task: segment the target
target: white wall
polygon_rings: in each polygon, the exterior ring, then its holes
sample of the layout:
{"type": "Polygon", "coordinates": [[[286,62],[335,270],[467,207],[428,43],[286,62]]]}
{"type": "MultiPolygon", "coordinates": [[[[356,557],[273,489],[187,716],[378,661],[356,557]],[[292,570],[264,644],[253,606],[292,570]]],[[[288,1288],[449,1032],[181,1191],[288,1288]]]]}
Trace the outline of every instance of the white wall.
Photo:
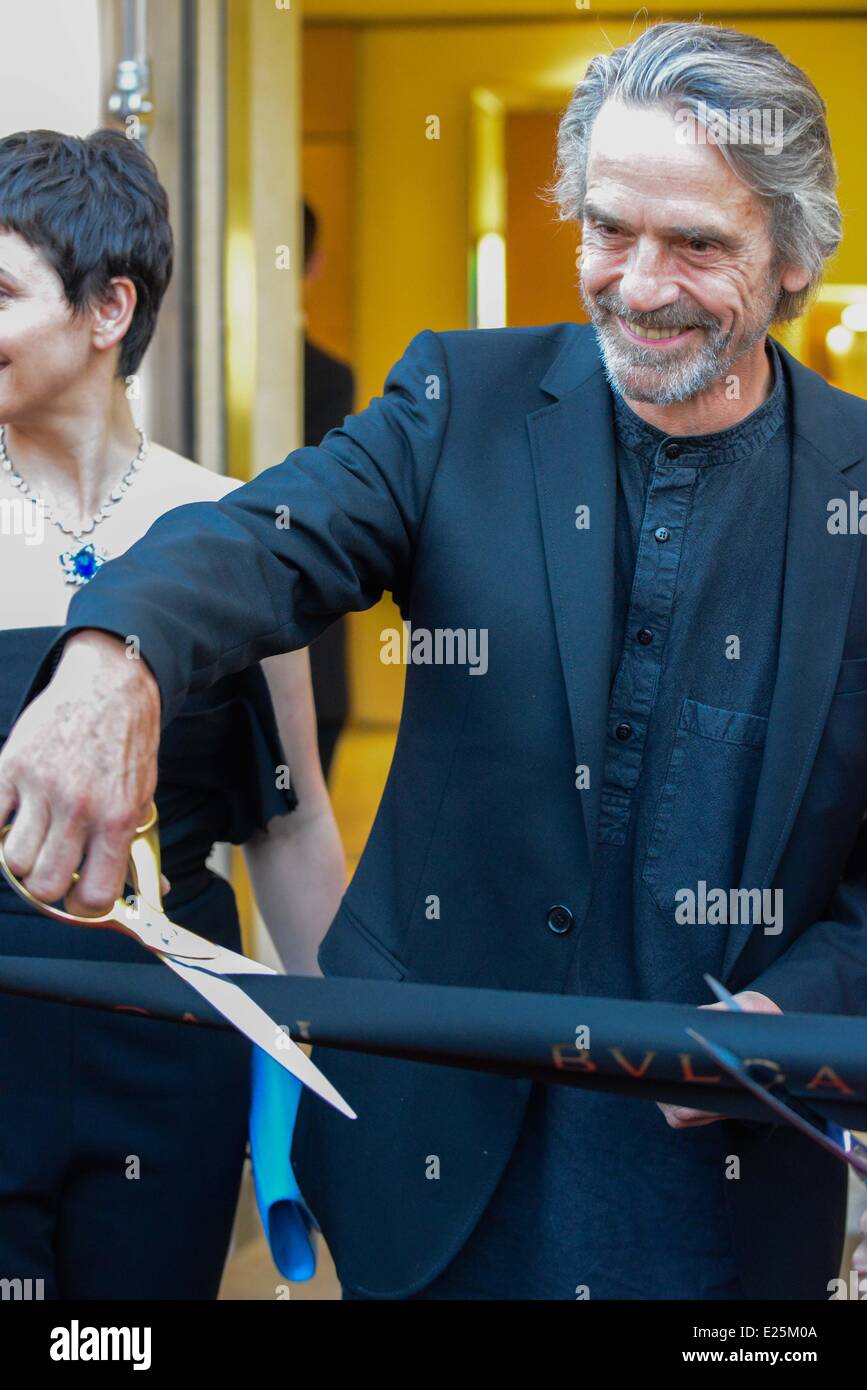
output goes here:
{"type": "Polygon", "coordinates": [[[0,137],[22,129],[42,127],[80,135],[88,134],[100,121],[101,65],[98,20],[98,0],[0,0],[0,137]]]}

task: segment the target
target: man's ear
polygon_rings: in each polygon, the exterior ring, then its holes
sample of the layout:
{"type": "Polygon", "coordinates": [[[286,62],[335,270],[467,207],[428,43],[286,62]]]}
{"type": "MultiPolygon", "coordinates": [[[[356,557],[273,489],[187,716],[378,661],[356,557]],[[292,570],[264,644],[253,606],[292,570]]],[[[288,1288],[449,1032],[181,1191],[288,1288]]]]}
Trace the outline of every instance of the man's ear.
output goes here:
{"type": "Polygon", "coordinates": [[[810,280],[810,273],[804,266],[786,266],[781,277],[781,289],[791,293],[796,293],[806,288],[810,280]]]}

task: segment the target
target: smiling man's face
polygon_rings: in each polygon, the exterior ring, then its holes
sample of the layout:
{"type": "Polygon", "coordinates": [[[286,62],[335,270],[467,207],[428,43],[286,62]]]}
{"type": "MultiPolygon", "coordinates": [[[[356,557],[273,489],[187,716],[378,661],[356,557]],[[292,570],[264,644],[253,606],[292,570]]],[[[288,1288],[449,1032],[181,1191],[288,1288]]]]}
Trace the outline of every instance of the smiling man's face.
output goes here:
{"type": "Polygon", "coordinates": [[[726,378],[739,360],[762,342],[771,322],[781,285],[794,289],[807,284],[807,272],[776,267],[767,204],[735,175],[714,144],[682,143],[683,127],[666,108],[632,108],[613,100],[603,106],[593,128],[589,149],[581,258],[581,293],[598,333],[608,373],[625,397],[661,406],[694,398],[726,378]]]}

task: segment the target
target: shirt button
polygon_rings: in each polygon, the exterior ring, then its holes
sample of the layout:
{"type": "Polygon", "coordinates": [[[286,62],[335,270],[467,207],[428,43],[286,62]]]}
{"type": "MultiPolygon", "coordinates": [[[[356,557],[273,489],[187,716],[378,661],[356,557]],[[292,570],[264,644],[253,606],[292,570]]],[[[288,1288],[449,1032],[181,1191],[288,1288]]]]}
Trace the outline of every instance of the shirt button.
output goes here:
{"type": "Polygon", "coordinates": [[[670,539],[670,530],[664,526],[660,526],[654,530],[654,537],[657,543],[664,544],[670,539]]]}
{"type": "Polygon", "coordinates": [[[638,642],[645,646],[650,644],[653,639],[653,634],[651,630],[642,627],[636,634],[638,642]]]}
{"type": "Polygon", "coordinates": [[[632,735],[633,731],[632,726],[626,722],[622,722],[617,725],[615,729],[615,735],[618,740],[624,742],[628,740],[632,735]]]}
{"type": "Polygon", "coordinates": [[[671,441],[665,447],[665,454],[668,459],[676,459],[680,456],[682,449],[680,445],[671,441]]]}
{"type": "Polygon", "coordinates": [[[549,908],[546,919],[548,928],[555,934],[565,934],[571,929],[574,923],[574,918],[572,913],[566,906],[558,904],[549,908]]]}

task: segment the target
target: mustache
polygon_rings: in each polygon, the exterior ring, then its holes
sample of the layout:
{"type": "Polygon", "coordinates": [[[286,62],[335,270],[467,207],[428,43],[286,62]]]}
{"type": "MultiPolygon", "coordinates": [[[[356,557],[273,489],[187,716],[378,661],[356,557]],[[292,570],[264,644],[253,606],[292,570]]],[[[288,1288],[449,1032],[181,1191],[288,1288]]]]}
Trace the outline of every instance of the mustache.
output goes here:
{"type": "Polygon", "coordinates": [[[693,327],[701,327],[716,330],[720,328],[719,320],[704,310],[685,302],[679,302],[654,311],[636,311],[628,309],[618,295],[604,291],[595,297],[595,306],[640,328],[654,329],[683,329],[693,327]]]}

